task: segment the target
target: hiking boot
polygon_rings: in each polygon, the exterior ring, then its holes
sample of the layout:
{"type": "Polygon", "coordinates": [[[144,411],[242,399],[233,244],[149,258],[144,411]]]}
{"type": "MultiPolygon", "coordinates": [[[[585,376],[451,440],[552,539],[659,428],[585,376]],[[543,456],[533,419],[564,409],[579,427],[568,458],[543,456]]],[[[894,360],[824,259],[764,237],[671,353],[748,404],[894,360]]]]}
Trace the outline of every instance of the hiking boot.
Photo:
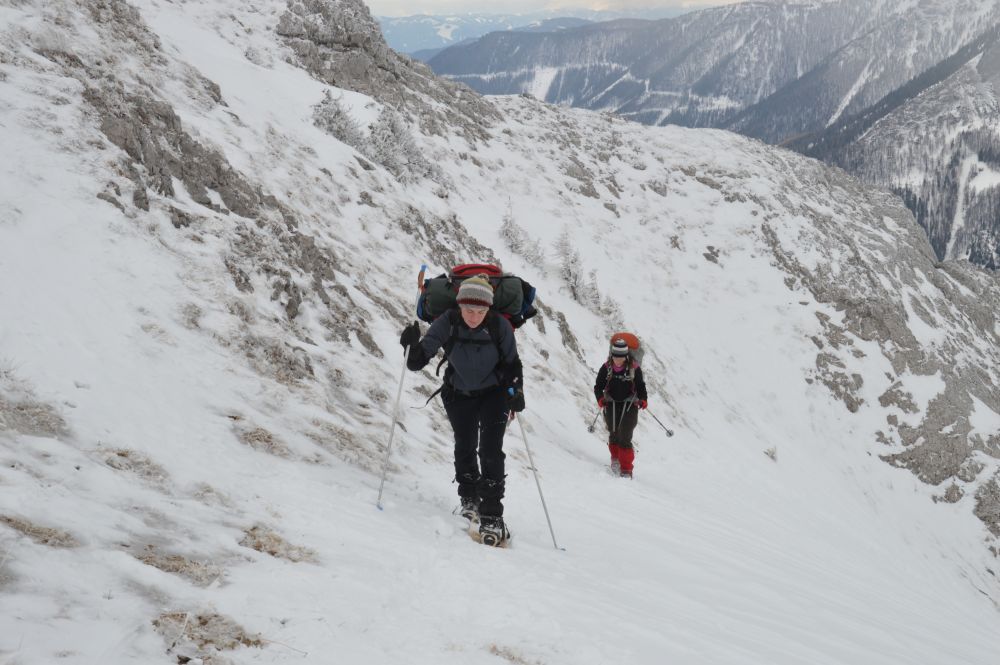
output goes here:
{"type": "Polygon", "coordinates": [[[461,497],[461,504],[459,510],[459,514],[463,517],[473,522],[479,521],[479,502],[478,498],[472,497],[461,497]]]}
{"type": "Polygon", "coordinates": [[[625,471],[627,470],[621,470],[620,473],[620,477],[625,478],[632,479],[633,475],[632,471],[631,470],[625,471]]]}
{"type": "Polygon", "coordinates": [[[621,472],[620,461],[616,459],[613,459],[610,464],[611,471],[613,475],[619,475],[621,472]]]}
{"type": "Polygon", "coordinates": [[[481,541],[483,544],[495,547],[502,547],[511,537],[510,533],[506,526],[502,517],[482,516],[480,520],[479,532],[481,541]]]}

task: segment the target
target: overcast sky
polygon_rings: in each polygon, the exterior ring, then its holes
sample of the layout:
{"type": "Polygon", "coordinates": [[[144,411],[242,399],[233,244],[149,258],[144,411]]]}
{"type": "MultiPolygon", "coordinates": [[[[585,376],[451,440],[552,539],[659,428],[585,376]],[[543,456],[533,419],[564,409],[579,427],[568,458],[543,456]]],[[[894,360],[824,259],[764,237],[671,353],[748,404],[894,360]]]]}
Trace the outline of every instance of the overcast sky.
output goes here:
{"type": "Polygon", "coordinates": [[[735,0],[540,0],[365,0],[374,16],[403,16],[421,14],[465,13],[470,12],[506,13],[530,12],[566,7],[621,11],[630,8],[690,7],[694,8],[732,4],[735,0]]]}

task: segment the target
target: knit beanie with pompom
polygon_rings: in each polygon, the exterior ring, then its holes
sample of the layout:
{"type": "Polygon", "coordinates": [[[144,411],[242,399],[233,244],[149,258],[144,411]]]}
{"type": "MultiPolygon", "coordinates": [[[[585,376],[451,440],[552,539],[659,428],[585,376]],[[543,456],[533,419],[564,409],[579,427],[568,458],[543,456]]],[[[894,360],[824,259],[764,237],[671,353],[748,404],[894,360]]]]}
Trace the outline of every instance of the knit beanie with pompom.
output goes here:
{"type": "Polygon", "coordinates": [[[459,306],[465,305],[489,307],[493,304],[494,292],[486,274],[480,274],[464,280],[461,284],[457,294],[456,301],[459,306]]]}

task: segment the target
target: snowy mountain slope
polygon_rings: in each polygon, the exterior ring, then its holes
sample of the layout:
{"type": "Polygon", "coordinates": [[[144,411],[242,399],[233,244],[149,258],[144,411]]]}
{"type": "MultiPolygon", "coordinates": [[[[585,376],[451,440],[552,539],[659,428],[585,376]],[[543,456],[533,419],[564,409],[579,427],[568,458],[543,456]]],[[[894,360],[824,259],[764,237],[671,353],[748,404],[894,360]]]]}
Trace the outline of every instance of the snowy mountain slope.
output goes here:
{"type": "Polygon", "coordinates": [[[996,194],[993,174],[1000,166],[996,160],[996,125],[1000,110],[995,93],[998,56],[998,32],[993,29],[950,58],[865,112],[838,123],[825,132],[804,138],[789,147],[841,166],[869,182],[900,193],[927,232],[939,258],[967,258],[980,265],[998,268],[997,249],[1000,244],[996,222],[996,194]]]}
{"type": "Polygon", "coordinates": [[[0,132],[13,157],[0,167],[0,301],[7,313],[0,328],[0,653],[10,662],[321,662],[407,662],[992,663],[999,646],[995,550],[999,529],[996,278],[963,262],[939,265],[913,218],[894,200],[816,162],[720,132],[648,128],[516,97],[484,101],[385,51],[364,6],[346,1],[287,6],[273,1],[102,2],[24,3],[0,8],[0,132]],[[412,314],[416,268],[495,258],[540,287],[543,315],[517,333],[526,368],[528,411],[522,416],[562,553],[552,546],[517,425],[508,433],[508,516],[516,536],[510,551],[492,551],[472,543],[451,511],[450,433],[438,403],[416,410],[438,383],[430,372],[407,376],[382,513],[373,508],[401,364],[397,333],[412,314]],[[672,440],[643,414],[635,482],[607,477],[603,441],[586,428],[595,413],[590,388],[610,331],[635,329],[646,342],[652,413],[678,431],[672,440]],[[383,104],[395,104],[429,169],[402,168],[372,142],[353,148],[316,128],[313,114],[329,91],[358,123],[379,125],[383,104]],[[324,84],[323,73],[347,86],[376,88],[374,97],[324,84]],[[393,71],[376,86],[359,73],[393,71]]]}
{"type": "Polygon", "coordinates": [[[535,90],[540,77],[550,82],[538,95],[545,101],[613,112],[649,124],[713,125],[765,97],[810,70],[867,24],[867,12],[811,6],[742,3],[735,5],[698,11],[681,17],[656,21],[618,21],[545,35],[492,33],[473,43],[449,48],[434,57],[429,63],[436,72],[490,94],[507,94],[535,90]]]}
{"type": "Polygon", "coordinates": [[[588,27],[554,36],[495,35],[442,52],[429,62],[434,70],[486,93],[525,92],[551,102],[614,112],[644,123],[720,127],[793,148],[845,168],[867,181],[900,193],[929,235],[938,257],[967,258],[988,268],[996,268],[997,236],[992,187],[982,185],[992,178],[993,132],[989,130],[995,105],[989,86],[963,81],[935,94],[936,104],[910,104],[905,122],[886,121],[859,145],[846,145],[878,119],[966,64],[995,39],[998,6],[991,0],[880,2],[836,0],[824,3],[757,2],[697,12],[673,20],[588,27]],[[953,113],[954,101],[970,97],[982,98],[972,113],[953,113]],[[966,175],[987,174],[970,189],[966,175]],[[935,139],[915,141],[914,135],[935,139]]]}
{"type": "Polygon", "coordinates": [[[861,112],[876,103],[911,79],[948,57],[998,21],[998,4],[992,0],[911,0],[907,2],[866,2],[852,0],[844,3],[864,12],[871,11],[871,17],[866,27],[805,75],[741,113],[725,126],[729,129],[773,143],[780,143],[803,133],[829,126],[841,118],[861,112]]]}
{"type": "Polygon", "coordinates": [[[786,2],[777,0],[745,3],[703,10],[669,20],[592,26],[550,35],[490,34],[477,41],[443,50],[428,62],[435,71],[490,95],[530,92],[549,102],[614,112],[645,124],[725,127],[775,144],[826,127],[844,116],[859,112],[960,48],[997,20],[997,2],[977,0],[838,0],[831,2],[786,2]]]}

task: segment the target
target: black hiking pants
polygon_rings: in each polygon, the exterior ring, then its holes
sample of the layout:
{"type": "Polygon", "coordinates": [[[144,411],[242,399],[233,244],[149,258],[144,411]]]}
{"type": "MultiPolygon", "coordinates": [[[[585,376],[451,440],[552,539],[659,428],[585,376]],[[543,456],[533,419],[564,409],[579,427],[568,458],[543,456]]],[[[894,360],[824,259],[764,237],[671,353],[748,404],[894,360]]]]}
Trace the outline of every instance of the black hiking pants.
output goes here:
{"type": "Polygon", "coordinates": [[[604,408],[604,418],[609,434],[609,443],[615,444],[622,448],[632,448],[632,437],[638,421],[638,405],[633,401],[609,401],[604,408]]]}
{"type": "Polygon", "coordinates": [[[509,414],[503,389],[497,387],[486,392],[469,395],[447,388],[442,391],[442,400],[454,432],[455,442],[455,471],[459,496],[465,498],[479,497],[480,502],[479,511],[481,516],[503,516],[502,500],[505,487],[505,456],[502,447],[509,414]]]}

